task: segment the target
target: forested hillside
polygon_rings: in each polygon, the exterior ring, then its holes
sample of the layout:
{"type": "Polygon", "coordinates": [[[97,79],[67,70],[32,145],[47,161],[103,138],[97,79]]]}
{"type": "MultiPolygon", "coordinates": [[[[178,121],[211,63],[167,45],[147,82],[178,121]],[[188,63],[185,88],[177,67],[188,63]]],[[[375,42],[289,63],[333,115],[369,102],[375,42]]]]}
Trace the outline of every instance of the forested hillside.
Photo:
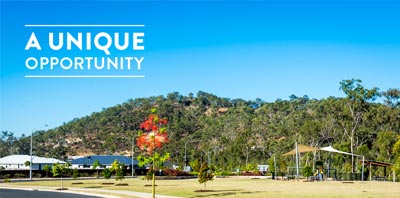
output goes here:
{"type": "MultiPolygon", "coordinates": [[[[36,131],[33,135],[34,146],[33,151],[35,155],[53,157],[62,159],[69,155],[112,154],[131,155],[132,140],[137,133],[140,123],[149,115],[151,107],[156,107],[159,115],[169,120],[168,128],[170,143],[166,145],[165,150],[171,153],[171,161],[183,165],[186,143],[188,156],[188,161],[210,158],[213,165],[222,170],[232,170],[238,167],[245,167],[249,164],[267,164],[272,155],[280,159],[279,164],[283,169],[291,160],[279,156],[293,148],[295,141],[310,146],[319,147],[331,145],[340,150],[364,155],[369,159],[393,163],[400,157],[400,141],[396,144],[399,148],[395,149],[395,143],[400,140],[400,92],[398,88],[386,90],[380,90],[376,88],[364,88],[360,80],[344,80],[337,85],[348,97],[342,98],[329,97],[325,99],[312,99],[307,96],[300,97],[293,95],[287,100],[278,99],[274,102],[265,102],[259,98],[254,101],[223,98],[201,91],[194,95],[183,96],[176,92],[161,96],[146,98],[131,99],[124,103],[81,118],[75,119],[57,128],[44,131],[36,131]]],[[[0,143],[0,157],[10,154],[29,154],[29,144],[30,136],[14,137],[12,132],[2,131],[0,143]]],[[[334,155],[333,162],[342,169],[351,167],[351,158],[343,155],[334,155]]],[[[303,162],[311,162],[313,155],[307,154],[302,157],[303,162]]],[[[321,153],[315,157],[326,161],[326,154],[321,153]]]]}

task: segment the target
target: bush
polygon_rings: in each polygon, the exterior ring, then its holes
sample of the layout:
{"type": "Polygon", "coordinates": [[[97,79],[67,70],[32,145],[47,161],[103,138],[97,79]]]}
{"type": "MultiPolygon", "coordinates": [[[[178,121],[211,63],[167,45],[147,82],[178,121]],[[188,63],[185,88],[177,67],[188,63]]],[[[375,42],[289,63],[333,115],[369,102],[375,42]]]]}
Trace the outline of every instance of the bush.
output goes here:
{"type": "Polygon", "coordinates": [[[111,173],[110,169],[106,168],[103,170],[104,179],[105,178],[106,179],[110,179],[111,177],[111,173]]]}
{"type": "Polygon", "coordinates": [[[89,173],[80,173],[80,177],[89,177],[90,176],[89,173]]]}
{"type": "Polygon", "coordinates": [[[10,178],[10,174],[6,174],[5,176],[4,174],[4,182],[7,183],[11,182],[10,178]]]}
{"type": "Polygon", "coordinates": [[[79,178],[80,175],[78,170],[76,169],[74,169],[73,172],[73,178],[75,179],[79,178]]]}
{"type": "Polygon", "coordinates": [[[123,171],[121,169],[117,169],[116,172],[115,176],[117,176],[115,178],[117,181],[120,180],[122,181],[124,178],[123,171]]]}
{"type": "Polygon", "coordinates": [[[220,172],[216,172],[215,175],[220,176],[234,176],[235,174],[236,173],[232,173],[227,171],[222,171],[220,172]]]}
{"type": "Polygon", "coordinates": [[[308,178],[313,175],[312,169],[311,166],[307,165],[305,165],[304,168],[303,176],[307,177],[307,182],[308,180],[308,178]]]}
{"type": "Polygon", "coordinates": [[[16,178],[24,178],[26,175],[22,173],[17,173],[13,176],[16,178]]]}
{"type": "Polygon", "coordinates": [[[168,169],[163,169],[163,174],[167,176],[190,176],[190,174],[186,172],[180,170],[168,169]]]}
{"type": "Polygon", "coordinates": [[[200,162],[197,158],[196,160],[190,161],[189,164],[191,167],[193,171],[198,172],[200,170],[200,166],[201,166],[200,162]]]}
{"type": "Polygon", "coordinates": [[[194,176],[198,176],[198,172],[193,171],[188,173],[190,174],[188,175],[194,176]]]}
{"type": "Polygon", "coordinates": [[[259,171],[257,172],[248,171],[244,171],[240,174],[243,176],[262,176],[262,175],[259,171]]]}

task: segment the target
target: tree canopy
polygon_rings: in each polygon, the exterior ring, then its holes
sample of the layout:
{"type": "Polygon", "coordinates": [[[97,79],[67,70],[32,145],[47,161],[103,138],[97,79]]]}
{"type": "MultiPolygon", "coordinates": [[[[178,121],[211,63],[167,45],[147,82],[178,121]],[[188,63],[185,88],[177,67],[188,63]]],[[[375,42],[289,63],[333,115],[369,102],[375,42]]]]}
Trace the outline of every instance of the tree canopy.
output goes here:
{"type": "MultiPolygon", "coordinates": [[[[393,150],[394,144],[399,141],[400,129],[400,92],[398,88],[394,88],[379,92],[379,88],[367,88],[363,86],[361,80],[352,79],[341,81],[338,87],[347,95],[343,98],[331,97],[320,99],[291,95],[288,100],[277,99],[273,102],[265,102],[260,99],[250,100],[222,98],[207,92],[199,91],[196,95],[191,93],[186,96],[176,92],[161,96],[131,99],[123,103],[103,110],[84,117],[75,119],[56,128],[45,131],[35,131],[33,137],[35,155],[63,159],[68,155],[109,154],[131,155],[131,141],[140,129],[141,122],[147,119],[149,110],[156,107],[159,116],[168,120],[168,132],[169,143],[163,147],[163,151],[169,153],[169,160],[183,167],[185,163],[185,143],[187,147],[187,162],[197,161],[201,164],[207,160],[218,169],[230,171],[239,168],[244,168],[249,164],[268,164],[267,160],[273,155],[278,156],[292,149],[295,141],[310,146],[319,147],[331,145],[340,150],[366,156],[370,160],[378,160],[393,163],[397,160],[398,152],[393,150]],[[65,139],[64,143],[59,143],[60,139],[65,139]]],[[[10,154],[29,154],[29,136],[15,137],[11,131],[2,131],[0,138],[0,157],[10,154]]],[[[334,167],[342,168],[347,162],[350,166],[355,163],[350,156],[333,156],[332,162],[334,167]]],[[[281,159],[277,164],[278,168],[288,166],[289,160],[281,159]]],[[[327,154],[321,153],[320,160],[327,160],[327,154]]],[[[301,160],[306,161],[311,159],[306,155],[301,160]]]]}

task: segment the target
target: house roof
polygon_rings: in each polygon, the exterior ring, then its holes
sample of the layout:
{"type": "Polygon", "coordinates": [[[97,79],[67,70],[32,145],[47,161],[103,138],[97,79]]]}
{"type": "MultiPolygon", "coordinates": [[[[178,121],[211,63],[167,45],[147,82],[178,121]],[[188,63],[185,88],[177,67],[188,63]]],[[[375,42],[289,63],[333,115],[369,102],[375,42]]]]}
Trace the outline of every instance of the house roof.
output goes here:
{"type": "MultiPolygon", "coordinates": [[[[0,164],[23,164],[27,161],[30,161],[30,155],[11,155],[1,158],[0,159],[0,164]]],[[[49,164],[62,163],[66,163],[66,162],[56,159],[52,158],[48,158],[35,156],[32,156],[32,164],[49,164]]]]}
{"type": "MultiPolygon", "coordinates": [[[[106,155],[90,155],[92,156],[88,156],[76,159],[71,161],[72,164],[81,164],[81,165],[85,164],[90,165],[94,163],[97,159],[102,165],[110,165],[115,161],[113,160],[117,160],[120,162],[118,163],[123,163],[126,165],[131,165],[132,163],[132,159],[128,157],[124,156],[106,155]]],[[[134,160],[133,164],[135,165],[139,164],[137,160],[134,160]]]]}

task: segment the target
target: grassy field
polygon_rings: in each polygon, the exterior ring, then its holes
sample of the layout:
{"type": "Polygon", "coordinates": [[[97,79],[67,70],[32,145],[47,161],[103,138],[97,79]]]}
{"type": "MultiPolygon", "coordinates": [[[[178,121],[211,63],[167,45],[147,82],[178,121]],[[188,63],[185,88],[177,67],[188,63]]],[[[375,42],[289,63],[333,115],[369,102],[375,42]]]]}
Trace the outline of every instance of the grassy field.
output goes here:
{"type": "MultiPolygon", "coordinates": [[[[196,179],[180,180],[159,180],[156,182],[157,186],[156,191],[160,194],[184,197],[241,197],[290,198],[294,197],[311,198],[323,197],[334,198],[343,198],[347,197],[356,198],[400,198],[400,183],[384,182],[363,182],[345,183],[332,181],[326,182],[274,181],[267,179],[233,178],[221,178],[207,183],[207,189],[212,192],[193,192],[196,190],[205,190],[204,185],[200,185],[196,179]]],[[[124,191],[151,192],[151,187],[145,187],[146,184],[151,184],[151,181],[145,181],[135,178],[127,178],[122,181],[108,180],[101,179],[97,180],[68,180],[63,182],[65,187],[115,190],[124,191]],[[101,185],[103,182],[122,183],[126,183],[130,186],[101,185]],[[72,183],[82,182],[84,184],[72,184],[72,183]]],[[[53,181],[17,182],[9,184],[17,186],[50,186],[55,188],[60,187],[60,180],[53,181]]]]}

